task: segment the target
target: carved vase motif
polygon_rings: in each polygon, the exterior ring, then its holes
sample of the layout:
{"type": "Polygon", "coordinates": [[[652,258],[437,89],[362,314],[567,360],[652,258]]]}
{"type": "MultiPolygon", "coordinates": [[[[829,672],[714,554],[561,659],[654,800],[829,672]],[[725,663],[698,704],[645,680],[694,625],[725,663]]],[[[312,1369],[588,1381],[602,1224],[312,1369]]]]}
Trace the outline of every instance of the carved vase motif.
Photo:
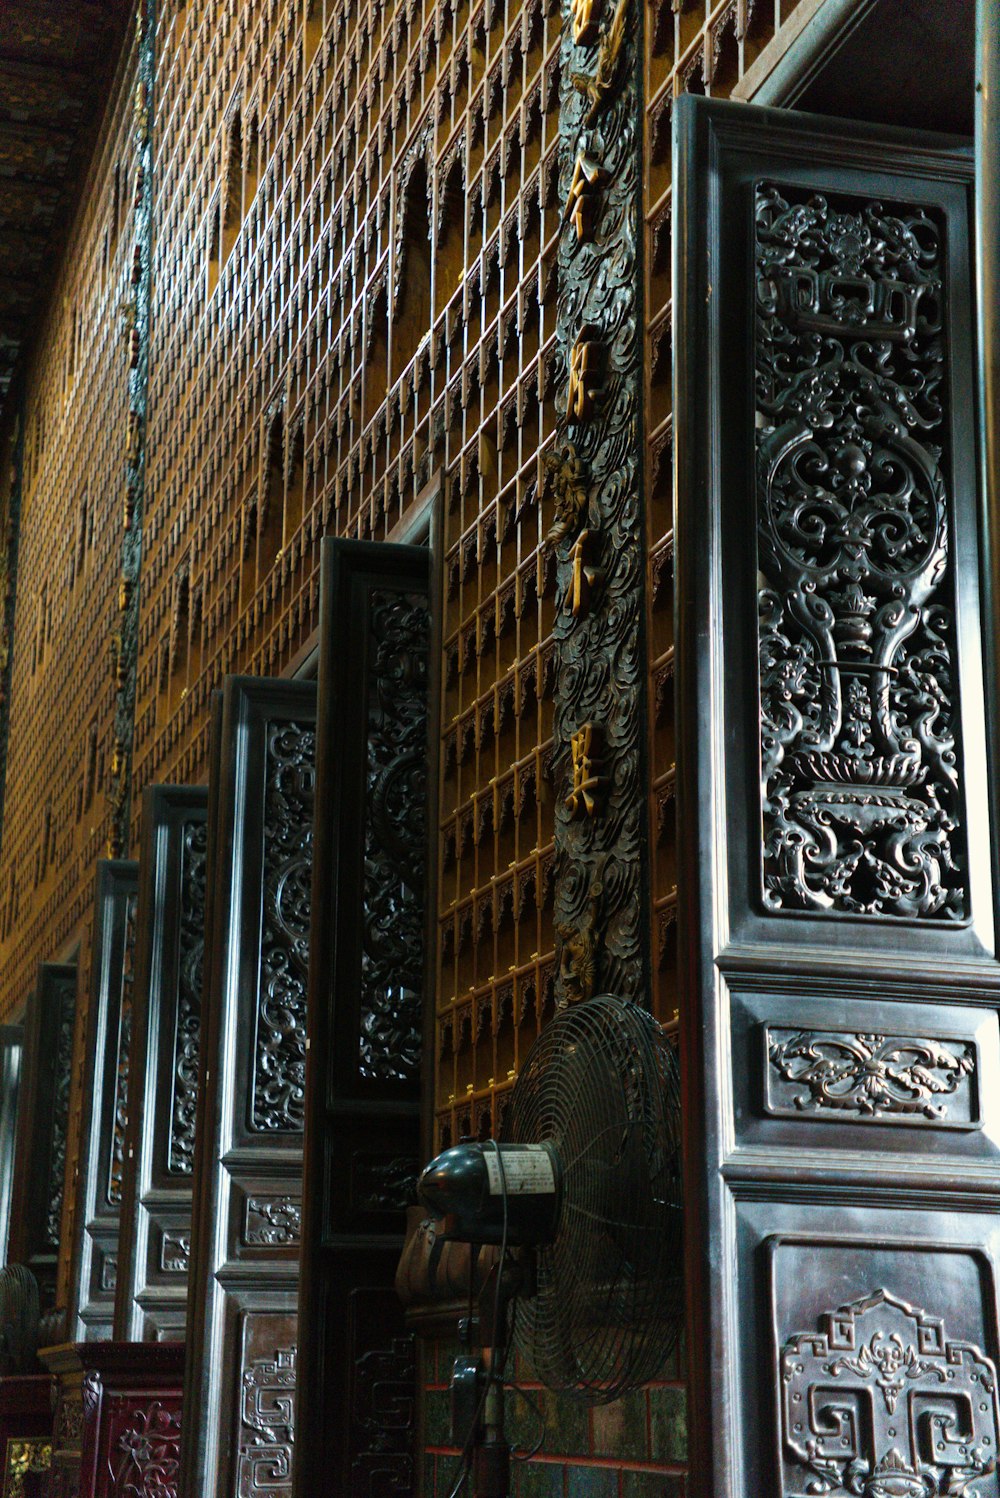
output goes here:
{"type": "Polygon", "coordinates": [[[947,376],[943,332],[946,270],[941,226],[924,211],[760,183],[756,190],[756,421],[764,905],[772,911],[956,920],[968,916],[954,645],[954,566],[949,547],[947,376]]]}

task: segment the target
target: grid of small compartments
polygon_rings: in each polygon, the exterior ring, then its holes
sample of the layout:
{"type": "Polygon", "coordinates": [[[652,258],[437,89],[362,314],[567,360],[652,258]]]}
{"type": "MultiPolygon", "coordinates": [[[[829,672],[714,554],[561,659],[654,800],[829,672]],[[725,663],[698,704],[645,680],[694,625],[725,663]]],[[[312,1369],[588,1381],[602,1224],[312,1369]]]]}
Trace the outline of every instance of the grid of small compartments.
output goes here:
{"type": "Polygon", "coordinates": [[[114,751],[115,668],[111,646],[119,627],[119,582],[125,503],[124,467],[128,414],[129,333],[124,316],[132,269],[132,116],[136,55],[134,44],[126,49],[115,80],[108,121],[89,173],[78,214],[27,374],[20,531],[3,832],[4,879],[0,895],[0,965],[8,1005],[20,1005],[33,986],[37,962],[51,959],[84,932],[90,915],[95,860],[105,854],[112,824],[108,799],[114,751]]]}

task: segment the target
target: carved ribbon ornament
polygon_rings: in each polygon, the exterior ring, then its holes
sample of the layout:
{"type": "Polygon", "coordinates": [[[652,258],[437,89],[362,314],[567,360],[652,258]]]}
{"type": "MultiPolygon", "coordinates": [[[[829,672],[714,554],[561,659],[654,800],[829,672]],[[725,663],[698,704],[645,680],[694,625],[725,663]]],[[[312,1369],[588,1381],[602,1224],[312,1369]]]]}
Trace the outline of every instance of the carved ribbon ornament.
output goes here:
{"type": "Polygon", "coordinates": [[[843,196],[835,200],[762,182],[756,189],[756,420],[764,904],[769,910],[959,920],[968,914],[964,871],[953,622],[953,563],[950,555],[943,289],[945,266],[939,224],[926,213],[843,196]]]}

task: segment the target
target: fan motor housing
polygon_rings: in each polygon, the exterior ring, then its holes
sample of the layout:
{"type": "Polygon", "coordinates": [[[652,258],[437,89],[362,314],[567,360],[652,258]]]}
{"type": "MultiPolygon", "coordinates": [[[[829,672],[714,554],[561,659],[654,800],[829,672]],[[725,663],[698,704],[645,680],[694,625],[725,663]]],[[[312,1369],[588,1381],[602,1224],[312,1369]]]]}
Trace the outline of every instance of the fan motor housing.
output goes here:
{"type": "Polygon", "coordinates": [[[483,1144],[470,1141],[444,1151],[425,1168],[418,1183],[419,1200],[442,1223],[441,1238],[480,1244],[502,1245],[506,1202],[507,1243],[512,1247],[537,1247],[554,1241],[559,1219],[561,1172],[557,1152],[547,1144],[483,1144]]]}

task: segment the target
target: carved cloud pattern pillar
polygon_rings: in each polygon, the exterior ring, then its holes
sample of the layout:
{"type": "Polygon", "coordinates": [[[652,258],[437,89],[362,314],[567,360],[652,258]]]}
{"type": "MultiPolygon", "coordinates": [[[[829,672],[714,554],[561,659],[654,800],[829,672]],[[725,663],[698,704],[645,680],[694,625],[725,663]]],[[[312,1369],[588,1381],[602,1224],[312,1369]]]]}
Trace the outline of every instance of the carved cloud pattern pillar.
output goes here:
{"type": "Polygon", "coordinates": [[[555,919],[560,953],[558,989],[561,1003],[606,991],[639,996],[648,990],[646,816],[642,761],[644,736],[643,601],[644,563],[640,449],[642,371],[640,347],[641,75],[643,4],[638,0],[601,4],[576,3],[564,8],[560,118],[560,191],[566,210],[559,244],[557,338],[562,364],[561,416],[555,444],[548,454],[544,492],[552,519],[548,540],[558,560],[555,713],[556,855],[555,919]]]}

